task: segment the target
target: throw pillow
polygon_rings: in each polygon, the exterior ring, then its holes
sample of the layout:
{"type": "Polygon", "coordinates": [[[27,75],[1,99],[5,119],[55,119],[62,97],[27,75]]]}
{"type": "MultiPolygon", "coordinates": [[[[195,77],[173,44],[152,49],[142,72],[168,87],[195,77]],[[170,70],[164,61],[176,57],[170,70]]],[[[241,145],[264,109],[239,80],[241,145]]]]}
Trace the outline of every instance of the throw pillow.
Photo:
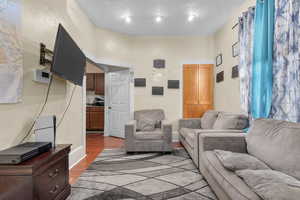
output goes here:
{"type": "Polygon", "coordinates": [[[236,153],[228,151],[218,150],[214,150],[215,153],[218,158],[226,169],[233,171],[247,169],[257,170],[258,169],[270,169],[266,164],[254,157],[248,154],[238,153],[236,153]]]}
{"type": "Polygon", "coordinates": [[[140,131],[154,131],[155,129],[155,127],[156,121],[148,118],[143,117],[142,119],[141,117],[141,119],[137,121],[137,130],[140,131]]]}
{"type": "Polygon", "coordinates": [[[218,117],[219,112],[217,111],[210,110],[205,112],[201,119],[201,128],[204,129],[212,129],[213,126],[215,122],[218,117]]]}
{"type": "Polygon", "coordinates": [[[240,130],[244,129],[248,127],[248,119],[246,116],[242,115],[233,114],[227,113],[220,113],[213,126],[213,129],[220,129],[218,130],[227,129],[231,129],[240,130]]]}
{"type": "Polygon", "coordinates": [[[278,171],[270,170],[242,170],[235,173],[242,178],[248,186],[264,200],[299,200],[300,196],[300,181],[299,181],[293,177],[287,175],[278,171]]]}

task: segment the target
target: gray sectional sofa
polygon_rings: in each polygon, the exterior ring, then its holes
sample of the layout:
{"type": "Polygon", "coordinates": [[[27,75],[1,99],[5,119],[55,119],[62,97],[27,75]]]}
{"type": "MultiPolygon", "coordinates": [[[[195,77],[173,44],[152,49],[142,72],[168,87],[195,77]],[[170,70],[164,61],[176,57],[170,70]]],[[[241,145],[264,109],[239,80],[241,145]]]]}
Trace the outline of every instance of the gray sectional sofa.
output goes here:
{"type": "Polygon", "coordinates": [[[204,114],[202,118],[184,119],[179,120],[179,129],[178,131],[179,135],[179,139],[182,144],[188,152],[197,167],[199,167],[199,153],[199,141],[198,136],[202,134],[209,133],[209,134],[216,133],[242,133],[244,129],[248,127],[248,119],[246,115],[240,114],[236,114],[217,111],[209,110],[204,114]]]}
{"type": "MultiPolygon", "coordinates": [[[[251,200],[274,199],[279,199],[298,200],[300,195],[300,145],[300,124],[290,122],[268,119],[258,119],[253,122],[247,134],[227,131],[225,132],[204,132],[200,134],[195,134],[198,139],[198,147],[199,169],[201,173],[205,178],[220,200],[251,200]],[[255,173],[262,173],[264,176],[257,178],[250,176],[250,182],[254,183],[258,181],[270,181],[266,183],[251,188],[244,179],[238,176],[239,172],[235,172],[224,167],[224,165],[214,150],[221,150],[239,153],[242,155],[253,157],[267,166],[269,170],[249,170],[255,173]],[[296,186],[287,184],[288,189],[282,189],[271,180],[278,180],[277,173],[282,174],[296,180],[298,185],[296,186]],[[271,198],[265,196],[273,196],[271,198]]],[[[182,122],[191,127],[200,126],[200,121],[191,120],[190,122],[182,122]]],[[[283,177],[284,181],[290,181],[289,178],[283,177]]],[[[189,153],[191,149],[187,149],[189,153]]]]}

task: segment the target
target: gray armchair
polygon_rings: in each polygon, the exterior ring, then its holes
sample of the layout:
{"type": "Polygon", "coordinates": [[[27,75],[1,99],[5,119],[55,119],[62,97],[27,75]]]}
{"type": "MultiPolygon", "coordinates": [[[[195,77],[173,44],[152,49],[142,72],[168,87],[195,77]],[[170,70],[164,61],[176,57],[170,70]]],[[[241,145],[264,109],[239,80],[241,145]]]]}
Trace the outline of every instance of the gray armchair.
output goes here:
{"type": "Polygon", "coordinates": [[[164,111],[160,109],[154,110],[146,110],[136,111],[134,114],[134,120],[129,123],[125,125],[125,148],[126,152],[172,152],[172,125],[166,122],[165,117],[164,111]],[[140,131],[138,128],[138,124],[141,119],[146,118],[155,121],[155,126],[153,130],[147,131],[140,131]]]}

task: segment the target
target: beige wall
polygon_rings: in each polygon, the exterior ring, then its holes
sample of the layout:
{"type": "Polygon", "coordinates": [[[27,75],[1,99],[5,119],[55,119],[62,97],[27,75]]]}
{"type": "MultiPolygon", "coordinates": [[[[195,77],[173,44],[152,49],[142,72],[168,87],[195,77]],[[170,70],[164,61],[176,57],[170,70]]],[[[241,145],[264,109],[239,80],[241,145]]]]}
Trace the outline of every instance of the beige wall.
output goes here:
{"type": "Polygon", "coordinates": [[[179,80],[182,84],[182,68],[183,64],[200,63],[214,63],[214,42],[213,37],[197,37],[138,37],[134,38],[132,49],[133,55],[132,63],[134,68],[135,77],[140,78],[147,78],[147,88],[135,88],[135,110],[157,108],[164,108],[167,117],[174,125],[173,130],[177,131],[177,125],[178,119],[182,118],[182,89],[179,90],[175,89],[167,89],[167,80],[179,80]],[[166,68],[157,70],[153,69],[153,59],[166,59],[166,68]],[[164,96],[152,96],[152,86],[164,86],[164,96]],[[162,73],[163,77],[156,79],[153,75],[157,73],[162,73]]]}
{"type": "Polygon", "coordinates": [[[96,33],[95,41],[97,50],[97,61],[106,64],[111,64],[125,66],[132,66],[131,62],[132,54],[132,42],[134,37],[123,34],[118,33],[103,29],[97,28],[96,33]]]}
{"type": "MultiPolygon", "coordinates": [[[[22,0],[22,36],[24,60],[23,69],[24,67],[24,76],[23,99],[22,103],[16,104],[0,104],[0,121],[1,125],[0,144],[0,150],[13,145],[19,143],[29,128],[36,115],[40,108],[45,96],[47,85],[37,83],[33,82],[33,70],[42,68],[39,65],[39,46],[40,42],[45,43],[49,49],[53,49],[58,23],[62,23],[79,45],[86,51],[94,54],[96,48],[93,37],[95,33],[95,27],[82,12],[73,0],[22,0]]],[[[82,103],[82,89],[77,86],[71,106],[62,124],[58,129],[57,137],[58,143],[69,143],[73,145],[72,147],[75,157],[82,157],[85,153],[85,139],[82,135],[84,115],[82,113],[83,106],[82,103]]],[[[51,89],[48,103],[44,115],[56,114],[59,120],[69,98],[73,86],[61,80],[55,78],[51,89]]],[[[76,159],[71,158],[71,162],[76,159]]]]}
{"type": "Polygon", "coordinates": [[[182,80],[182,64],[199,63],[214,63],[214,40],[213,36],[203,37],[154,37],[128,36],[130,35],[116,33],[111,31],[98,28],[96,32],[97,54],[97,61],[107,64],[113,64],[131,67],[134,71],[134,76],[137,78],[147,78],[147,88],[134,88],[134,110],[157,108],[163,108],[165,111],[168,118],[174,125],[174,130],[177,130],[177,122],[182,116],[182,90],[171,90],[167,89],[167,80],[182,80]],[[162,78],[163,81],[158,83],[153,80],[153,60],[159,58],[166,59],[166,70],[157,70],[165,75],[162,78]],[[165,86],[165,96],[152,96],[151,93],[152,86],[165,86]]]}
{"type": "Polygon", "coordinates": [[[232,58],[232,45],[238,41],[238,26],[233,31],[232,28],[238,21],[238,17],[242,15],[242,12],[246,11],[250,6],[255,6],[255,0],[247,0],[242,6],[235,10],[233,14],[226,24],[215,34],[215,56],[222,52],[223,56],[223,64],[215,69],[215,73],[217,73],[224,70],[224,81],[220,83],[215,83],[215,93],[214,97],[215,105],[215,109],[220,110],[234,112],[241,112],[240,103],[239,78],[233,79],[231,77],[231,73],[232,67],[238,64],[238,57],[232,58]]]}

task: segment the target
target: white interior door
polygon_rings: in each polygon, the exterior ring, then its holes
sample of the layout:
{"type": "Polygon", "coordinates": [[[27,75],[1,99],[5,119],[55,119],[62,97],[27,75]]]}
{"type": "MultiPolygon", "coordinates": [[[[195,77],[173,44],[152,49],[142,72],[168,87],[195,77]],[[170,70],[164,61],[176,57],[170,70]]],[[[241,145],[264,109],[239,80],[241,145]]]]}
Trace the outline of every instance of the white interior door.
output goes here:
{"type": "Polygon", "coordinates": [[[106,98],[107,114],[107,121],[106,125],[108,126],[106,130],[107,130],[109,136],[113,136],[123,138],[125,138],[125,124],[130,121],[130,75],[129,70],[122,70],[124,71],[111,72],[107,74],[108,79],[107,84],[108,97],[106,98]]]}

